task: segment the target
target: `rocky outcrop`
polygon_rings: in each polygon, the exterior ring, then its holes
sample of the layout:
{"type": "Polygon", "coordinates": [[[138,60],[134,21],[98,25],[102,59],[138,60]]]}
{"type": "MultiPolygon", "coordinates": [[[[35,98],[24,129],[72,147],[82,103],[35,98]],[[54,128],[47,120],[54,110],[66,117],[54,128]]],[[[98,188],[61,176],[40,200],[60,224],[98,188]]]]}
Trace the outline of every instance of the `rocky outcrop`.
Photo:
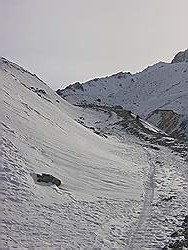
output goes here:
{"type": "Polygon", "coordinates": [[[172,61],[171,63],[174,63],[185,62],[183,61],[188,62],[188,49],[184,50],[186,51],[181,51],[177,54],[176,55],[172,61]]]}
{"type": "Polygon", "coordinates": [[[38,174],[37,175],[37,182],[42,182],[56,184],[54,185],[59,186],[61,185],[61,181],[57,178],[49,174],[42,173],[42,175],[38,174]]]}

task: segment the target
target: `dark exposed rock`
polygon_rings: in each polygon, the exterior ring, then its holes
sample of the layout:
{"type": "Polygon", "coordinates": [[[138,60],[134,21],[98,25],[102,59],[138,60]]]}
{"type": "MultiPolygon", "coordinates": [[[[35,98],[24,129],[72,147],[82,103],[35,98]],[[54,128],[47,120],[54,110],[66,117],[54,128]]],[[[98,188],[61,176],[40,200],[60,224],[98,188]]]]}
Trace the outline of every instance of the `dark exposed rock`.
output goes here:
{"type": "Polygon", "coordinates": [[[46,94],[45,90],[41,89],[37,89],[36,92],[44,94],[46,94]]]}
{"type": "Polygon", "coordinates": [[[176,55],[172,61],[171,63],[187,62],[188,62],[188,49],[184,50],[186,51],[181,51],[177,54],[176,55]]]}
{"type": "Polygon", "coordinates": [[[163,201],[167,201],[165,202],[172,200],[174,197],[175,199],[175,196],[172,196],[168,197],[166,199],[166,197],[161,200],[163,201]]]}
{"type": "Polygon", "coordinates": [[[151,144],[151,148],[158,151],[161,149],[159,147],[153,146],[151,144]]]}
{"type": "Polygon", "coordinates": [[[57,89],[56,92],[58,95],[61,95],[61,90],[59,89],[57,89]]]}
{"type": "Polygon", "coordinates": [[[98,135],[100,135],[100,131],[98,131],[94,130],[94,133],[98,135]]]}
{"type": "Polygon", "coordinates": [[[174,243],[170,243],[169,246],[169,248],[176,249],[177,250],[182,249],[182,242],[178,240],[177,239],[174,243]]]}
{"type": "Polygon", "coordinates": [[[34,92],[38,94],[40,93],[46,95],[46,91],[42,89],[35,88],[32,86],[29,88],[34,92]]]}
{"type": "Polygon", "coordinates": [[[82,85],[83,84],[81,84],[78,82],[77,82],[73,85],[71,86],[74,86],[75,89],[82,89],[80,90],[84,91],[84,89],[82,85]]]}
{"type": "Polygon", "coordinates": [[[112,75],[112,76],[118,79],[120,79],[124,78],[124,79],[131,76],[131,73],[129,72],[119,72],[112,75]]]}
{"type": "Polygon", "coordinates": [[[136,115],[136,119],[138,122],[140,118],[139,115],[136,115]]]}
{"type": "Polygon", "coordinates": [[[188,228],[188,215],[186,215],[184,221],[185,224],[188,228]]]}
{"type": "Polygon", "coordinates": [[[172,233],[170,236],[171,237],[169,243],[162,249],[167,249],[178,250],[188,248],[188,215],[186,215],[182,224],[180,228],[172,233]]]}
{"type": "Polygon", "coordinates": [[[100,80],[100,78],[96,78],[92,80],[95,81],[95,82],[99,80],[100,80]]]}
{"type": "Polygon", "coordinates": [[[173,232],[171,235],[171,237],[174,237],[172,238],[177,237],[180,236],[178,235],[180,234],[176,231],[177,232],[173,232]]]}
{"type": "Polygon", "coordinates": [[[49,174],[42,173],[42,175],[38,174],[37,175],[37,181],[40,182],[51,183],[57,185],[55,186],[59,186],[61,185],[61,181],[57,178],[49,174]]]}
{"type": "MultiPolygon", "coordinates": [[[[33,91],[35,93],[41,98],[47,101],[52,103],[52,102],[47,95],[46,91],[43,89],[34,88],[33,86],[29,87],[29,89],[33,91]]],[[[56,101],[58,102],[57,99],[56,101]]]]}

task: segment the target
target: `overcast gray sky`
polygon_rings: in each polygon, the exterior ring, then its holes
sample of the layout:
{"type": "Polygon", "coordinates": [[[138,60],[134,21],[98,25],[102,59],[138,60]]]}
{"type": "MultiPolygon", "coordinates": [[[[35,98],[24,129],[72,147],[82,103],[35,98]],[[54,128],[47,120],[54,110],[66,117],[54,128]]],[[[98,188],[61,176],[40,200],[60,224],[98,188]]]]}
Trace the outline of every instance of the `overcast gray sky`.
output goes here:
{"type": "Polygon", "coordinates": [[[74,82],[78,81],[82,82],[92,78],[109,75],[121,71],[129,71],[133,73],[139,71],[152,64],[159,61],[170,61],[177,52],[188,48],[188,34],[187,30],[188,20],[188,0],[0,0],[0,54],[10,60],[15,62],[36,74],[49,84],[52,88],[56,89],[74,82]]]}

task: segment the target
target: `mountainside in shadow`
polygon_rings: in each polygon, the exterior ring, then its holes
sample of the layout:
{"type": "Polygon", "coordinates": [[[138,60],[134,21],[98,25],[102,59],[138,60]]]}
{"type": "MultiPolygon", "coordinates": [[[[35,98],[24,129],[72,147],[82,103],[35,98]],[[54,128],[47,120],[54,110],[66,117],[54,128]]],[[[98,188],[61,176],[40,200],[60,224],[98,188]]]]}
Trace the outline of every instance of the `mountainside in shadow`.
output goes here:
{"type": "Polygon", "coordinates": [[[188,140],[188,123],[187,119],[188,111],[188,71],[187,50],[177,54],[171,63],[166,63],[160,62],[147,68],[141,72],[134,74],[121,72],[107,77],[94,79],[82,84],[78,82],[67,87],[61,90],[57,90],[57,93],[69,102],[75,105],[93,104],[113,107],[119,105],[123,107],[124,109],[129,110],[143,118],[147,119],[155,125],[167,132],[172,136],[172,135],[183,140],[188,140]],[[154,120],[154,114],[156,119],[156,114],[161,113],[160,118],[154,120]],[[167,119],[169,116],[169,112],[171,119],[167,119]]]}

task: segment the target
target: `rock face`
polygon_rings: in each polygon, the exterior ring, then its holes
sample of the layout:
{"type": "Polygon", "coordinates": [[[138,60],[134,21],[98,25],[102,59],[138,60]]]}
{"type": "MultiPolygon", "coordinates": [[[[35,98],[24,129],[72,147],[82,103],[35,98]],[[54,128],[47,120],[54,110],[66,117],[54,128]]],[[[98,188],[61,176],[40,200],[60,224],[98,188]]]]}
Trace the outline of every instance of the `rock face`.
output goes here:
{"type": "Polygon", "coordinates": [[[171,110],[155,110],[148,115],[147,120],[149,122],[152,124],[154,124],[159,128],[171,136],[175,138],[179,138],[183,140],[188,141],[188,117],[187,115],[179,114],[176,113],[171,110]]]}
{"type": "Polygon", "coordinates": [[[42,175],[38,174],[37,175],[37,181],[40,182],[51,183],[57,185],[55,186],[59,186],[61,185],[61,181],[57,178],[49,174],[42,173],[42,175]]]}
{"type": "Polygon", "coordinates": [[[184,50],[186,51],[180,51],[174,58],[171,63],[187,62],[188,62],[188,49],[184,50]]]}

